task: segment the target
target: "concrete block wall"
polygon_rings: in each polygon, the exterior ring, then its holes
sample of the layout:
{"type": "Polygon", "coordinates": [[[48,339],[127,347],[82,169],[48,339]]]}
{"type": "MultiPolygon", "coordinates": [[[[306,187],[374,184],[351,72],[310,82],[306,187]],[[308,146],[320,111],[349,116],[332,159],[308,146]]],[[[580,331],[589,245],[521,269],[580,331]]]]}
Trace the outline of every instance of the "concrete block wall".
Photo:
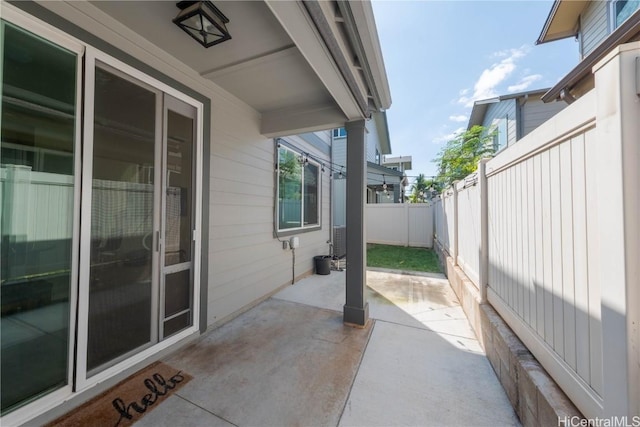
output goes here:
{"type": "Polygon", "coordinates": [[[508,398],[524,427],[551,426],[563,426],[566,419],[585,419],[581,413],[489,303],[482,303],[478,289],[458,266],[454,264],[453,259],[436,244],[435,248],[446,275],[485,353],[508,398]]]}

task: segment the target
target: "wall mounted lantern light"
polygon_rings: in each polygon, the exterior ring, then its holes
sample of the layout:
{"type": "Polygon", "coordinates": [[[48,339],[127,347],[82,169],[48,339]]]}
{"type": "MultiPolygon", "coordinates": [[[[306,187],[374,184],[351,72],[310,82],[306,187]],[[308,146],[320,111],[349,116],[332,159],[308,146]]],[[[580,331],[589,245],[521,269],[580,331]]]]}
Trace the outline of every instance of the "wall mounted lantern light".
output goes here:
{"type": "Polygon", "coordinates": [[[223,42],[231,38],[226,26],[229,20],[215,5],[209,1],[181,1],[176,4],[180,10],[178,16],[172,21],[206,48],[223,42]]]}

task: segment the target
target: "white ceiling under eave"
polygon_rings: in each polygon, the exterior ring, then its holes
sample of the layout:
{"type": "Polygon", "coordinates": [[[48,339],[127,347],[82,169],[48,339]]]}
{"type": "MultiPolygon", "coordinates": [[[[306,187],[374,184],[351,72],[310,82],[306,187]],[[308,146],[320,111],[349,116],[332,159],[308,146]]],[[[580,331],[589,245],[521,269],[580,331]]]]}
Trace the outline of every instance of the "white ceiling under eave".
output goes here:
{"type": "Polygon", "coordinates": [[[309,22],[302,3],[293,1],[279,2],[275,5],[261,1],[215,1],[216,6],[230,19],[228,26],[232,39],[206,49],[197,43],[172,22],[179,10],[174,1],[91,1],[92,5],[154,44],[207,79],[229,92],[262,114],[262,133],[266,136],[279,136],[337,127],[347,121],[363,117],[363,112],[359,108],[316,30],[309,22]]]}

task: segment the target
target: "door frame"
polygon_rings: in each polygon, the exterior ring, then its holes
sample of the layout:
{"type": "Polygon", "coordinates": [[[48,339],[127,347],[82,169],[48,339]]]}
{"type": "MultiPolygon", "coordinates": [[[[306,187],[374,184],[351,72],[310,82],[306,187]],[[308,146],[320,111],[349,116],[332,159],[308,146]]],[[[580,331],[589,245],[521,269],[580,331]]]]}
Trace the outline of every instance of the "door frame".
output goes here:
{"type": "MultiPolygon", "coordinates": [[[[141,362],[156,353],[199,331],[200,291],[200,267],[202,210],[202,175],[203,107],[202,103],[186,95],[109,55],[88,45],[85,56],[84,117],[82,189],[80,284],[78,296],[78,333],[76,359],[76,379],[74,391],[83,391],[141,362]],[[118,70],[122,74],[152,87],[160,92],[160,99],[157,103],[156,114],[157,120],[156,124],[157,136],[160,140],[160,147],[156,147],[156,184],[154,205],[158,206],[161,199],[159,195],[163,161],[159,161],[158,156],[162,149],[164,98],[162,92],[196,108],[196,123],[194,163],[195,173],[194,203],[195,217],[193,234],[194,242],[193,325],[186,329],[164,340],[153,343],[130,357],[115,363],[100,372],[90,375],[87,369],[89,293],[91,210],[93,140],[95,70],[98,62],[118,70]]],[[[160,284],[159,262],[154,262],[153,280],[160,284]]],[[[151,318],[159,320],[159,298],[152,298],[157,305],[151,309],[157,311],[151,318]]],[[[158,245],[158,234],[154,233],[154,248],[158,245]]],[[[160,222],[154,222],[154,231],[159,230],[160,222]]],[[[157,333],[159,324],[155,324],[152,328],[157,333]]],[[[159,253],[154,250],[154,258],[159,253]]],[[[154,217],[160,213],[156,210],[154,217]]]]}

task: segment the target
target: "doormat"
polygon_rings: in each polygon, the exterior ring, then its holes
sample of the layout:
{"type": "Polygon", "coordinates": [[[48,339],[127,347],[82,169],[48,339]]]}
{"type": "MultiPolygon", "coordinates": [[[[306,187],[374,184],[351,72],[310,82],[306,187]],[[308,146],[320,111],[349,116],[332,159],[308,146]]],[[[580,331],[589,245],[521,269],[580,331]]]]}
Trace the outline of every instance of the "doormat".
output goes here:
{"type": "Polygon", "coordinates": [[[192,379],[194,377],[160,362],[156,362],[117,384],[108,390],[65,415],[46,425],[46,427],[83,427],[87,426],[98,427],[125,427],[133,424],[192,379]]]}

